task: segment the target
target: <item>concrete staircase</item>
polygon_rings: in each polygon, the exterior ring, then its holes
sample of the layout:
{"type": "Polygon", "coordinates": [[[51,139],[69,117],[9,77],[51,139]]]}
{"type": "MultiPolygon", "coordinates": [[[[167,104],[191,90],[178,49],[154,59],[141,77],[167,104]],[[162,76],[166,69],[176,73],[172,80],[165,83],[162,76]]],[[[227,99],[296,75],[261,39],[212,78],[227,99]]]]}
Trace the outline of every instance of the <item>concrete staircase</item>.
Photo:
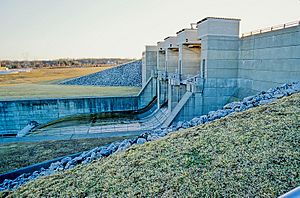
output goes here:
{"type": "Polygon", "coordinates": [[[162,127],[167,127],[171,124],[178,114],[189,99],[193,94],[192,92],[186,92],[178,103],[168,117],[162,125],[162,127]]]}

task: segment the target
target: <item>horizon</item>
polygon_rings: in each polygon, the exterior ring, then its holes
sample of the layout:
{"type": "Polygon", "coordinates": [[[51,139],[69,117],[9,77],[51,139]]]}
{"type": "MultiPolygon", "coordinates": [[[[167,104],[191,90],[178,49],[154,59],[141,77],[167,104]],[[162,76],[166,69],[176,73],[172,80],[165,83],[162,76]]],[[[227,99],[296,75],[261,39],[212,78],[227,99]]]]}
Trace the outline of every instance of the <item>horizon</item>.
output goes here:
{"type": "Polygon", "coordinates": [[[38,61],[51,61],[68,60],[83,60],[87,59],[85,60],[100,59],[119,59],[124,60],[122,59],[138,60],[142,58],[133,59],[135,58],[129,58],[123,57],[125,58],[121,57],[123,58],[117,57],[98,57],[100,58],[96,57],[97,58],[93,57],[87,58],[88,57],[84,57],[82,58],[63,58],[47,59],[40,59],[24,60],[20,60],[22,59],[17,60],[1,59],[0,58],[0,62],[3,61],[20,62],[24,62],[29,61],[27,62],[38,61]]]}
{"type": "Polygon", "coordinates": [[[115,58],[140,59],[145,45],[154,45],[166,37],[176,35],[176,32],[206,17],[216,17],[237,18],[241,19],[240,26],[240,34],[272,26],[300,20],[300,0],[285,2],[278,0],[248,0],[247,3],[236,0],[226,0],[222,1],[214,0],[209,1],[189,0],[183,2],[167,0],[162,2],[155,0],[151,1],[125,0],[121,2],[114,0],[108,2],[103,0],[89,0],[84,3],[78,0],[43,1],[33,0],[24,1],[18,0],[1,0],[0,5],[0,22],[1,26],[0,37],[0,60],[23,61],[34,61],[68,59],[88,59],[115,58]]]}

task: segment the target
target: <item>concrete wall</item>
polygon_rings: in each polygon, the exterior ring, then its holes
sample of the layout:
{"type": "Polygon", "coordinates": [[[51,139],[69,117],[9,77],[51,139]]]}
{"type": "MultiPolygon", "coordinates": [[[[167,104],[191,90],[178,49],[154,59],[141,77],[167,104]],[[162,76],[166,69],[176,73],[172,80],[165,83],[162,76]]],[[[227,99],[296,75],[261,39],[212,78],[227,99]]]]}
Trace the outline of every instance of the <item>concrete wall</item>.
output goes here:
{"type": "Polygon", "coordinates": [[[44,124],[68,116],[72,116],[82,114],[89,114],[107,112],[138,110],[144,108],[156,97],[157,89],[157,85],[156,78],[151,77],[138,96],[124,97],[106,97],[84,98],[52,99],[28,100],[0,101],[0,134],[15,134],[22,129],[31,121],[36,121],[40,124],[44,124]]]}
{"type": "Polygon", "coordinates": [[[212,110],[218,109],[228,102],[232,96],[236,95],[238,89],[237,86],[238,69],[239,39],[237,36],[203,36],[201,42],[202,40],[201,47],[202,47],[201,68],[200,76],[205,79],[203,87],[204,87],[203,92],[203,112],[207,113],[212,110]]]}
{"type": "Polygon", "coordinates": [[[147,73],[146,75],[147,70],[146,65],[146,53],[144,50],[142,53],[142,87],[144,87],[147,81],[146,78],[147,80],[147,73]]]}
{"type": "Polygon", "coordinates": [[[178,49],[166,49],[166,68],[167,72],[171,73],[175,73],[178,69],[178,59],[179,53],[178,49]]]}
{"type": "Polygon", "coordinates": [[[143,88],[138,97],[85,98],[77,99],[64,99],[5,101],[0,102],[0,134],[9,131],[15,133],[26,125],[30,121],[34,120],[40,123],[48,122],[65,116],[86,113],[96,113],[113,111],[136,110],[147,106],[157,95],[159,106],[168,100],[168,109],[171,113],[187,91],[193,92],[177,116],[175,120],[187,120],[220,108],[234,97],[242,98],[284,83],[300,80],[300,26],[293,27],[246,37],[239,39],[239,20],[233,19],[207,18],[198,23],[198,31],[194,29],[185,29],[177,33],[177,37],[158,43],[158,46],[146,46],[146,50],[143,56],[143,88]],[[163,77],[152,75],[152,71],[158,69],[172,73],[177,71],[183,75],[183,79],[199,74],[199,79],[191,82],[180,82],[178,75],[169,76],[168,80],[163,77]],[[178,53],[167,48],[172,43],[172,48],[175,43],[180,47],[178,53]],[[200,45],[200,48],[191,47],[191,45],[200,45]]]}
{"type": "Polygon", "coordinates": [[[161,50],[157,51],[157,70],[160,71],[165,71],[166,67],[165,68],[166,64],[166,55],[165,50],[161,50]]]}
{"type": "Polygon", "coordinates": [[[142,86],[144,87],[151,76],[152,70],[155,70],[157,67],[157,46],[146,46],[146,49],[144,53],[143,52],[142,67],[142,86]]]}
{"type": "Polygon", "coordinates": [[[199,38],[201,38],[208,35],[213,36],[226,36],[239,35],[239,26],[240,20],[238,19],[220,18],[208,17],[198,22],[197,25],[199,38]]]}
{"type": "Polygon", "coordinates": [[[184,94],[185,94],[186,90],[186,86],[184,85],[174,85],[168,84],[168,111],[171,112],[175,107],[181,99],[184,94]]]}
{"type": "Polygon", "coordinates": [[[178,47],[177,44],[177,37],[175,36],[170,36],[164,39],[164,44],[163,42],[164,46],[163,45],[164,49],[176,48],[178,47]]]}
{"type": "Polygon", "coordinates": [[[193,94],[179,113],[175,120],[189,120],[197,115],[207,114],[210,111],[216,110],[222,107],[234,97],[242,98],[256,93],[282,84],[287,82],[300,81],[300,26],[288,28],[247,37],[243,38],[238,38],[238,20],[228,20],[223,25],[236,29],[231,30],[226,27],[215,27],[208,24],[200,27],[205,29],[198,32],[201,39],[201,68],[200,77],[204,80],[198,82],[202,83],[202,91],[193,94]]]}
{"type": "Polygon", "coordinates": [[[206,113],[202,110],[204,109],[203,107],[204,103],[203,98],[201,93],[193,93],[193,94],[187,102],[183,107],[176,117],[174,121],[188,121],[197,116],[205,114],[206,113]]]}
{"type": "Polygon", "coordinates": [[[164,104],[168,99],[168,81],[166,80],[158,80],[157,87],[157,92],[158,102],[158,106],[160,106],[164,104]]]}
{"type": "Polygon", "coordinates": [[[64,99],[53,99],[31,100],[0,101],[0,134],[16,134],[20,130],[26,126],[30,121],[36,121],[41,124],[44,124],[57,119],[72,115],[83,114],[88,114],[106,112],[120,111],[129,110],[137,110],[141,104],[139,104],[139,97],[112,97],[90,98],[64,99]]]}
{"type": "Polygon", "coordinates": [[[184,43],[188,44],[186,43],[193,44],[199,44],[200,42],[197,36],[198,35],[197,30],[198,29],[184,29],[178,32],[177,33],[177,45],[184,44],[184,43]]]}
{"type": "Polygon", "coordinates": [[[238,95],[240,98],[260,91],[268,89],[287,82],[298,81],[300,80],[300,26],[264,33],[243,38],[240,41],[240,47],[238,65],[238,81],[239,91],[238,95]]]}
{"type": "Polygon", "coordinates": [[[200,41],[198,37],[197,29],[184,29],[178,32],[177,33],[177,44],[179,47],[178,67],[178,71],[181,75],[183,80],[190,76],[194,76],[198,74],[200,70],[200,63],[201,51],[199,47],[200,45],[200,41]]]}
{"type": "Polygon", "coordinates": [[[200,47],[190,47],[187,45],[180,45],[179,48],[179,71],[182,76],[182,79],[186,79],[189,75],[191,77],[196,75],[199,74],[200,70],[201,49],[200,47]]]}
{"type": "Polygon", "coordinates": [[[157,78],[155,77],[150,77],[147,82],[138,95],[138,107],[136,108],[140,109],[143,108],[149,104],[157,95],[157,78]]]}
{"type": "Polygon", "coordinates": [[[198,38],[201,39],[201,57],[200,78],[204,79],[198,83],[202,83],[202,94],[196,93],[191,100],[195,103],[201,101],[201,106],[198,106],[201,110],[195,111],[194,109],[192,114],[197,114],[198,112],[202,112],[202,114],[206,114],[210,111],[220,108],[230,100],[238,91],[237,83],[238,71],[239,41],[239,20],[235,19],[208,18],[198,23],[198,38]]]}

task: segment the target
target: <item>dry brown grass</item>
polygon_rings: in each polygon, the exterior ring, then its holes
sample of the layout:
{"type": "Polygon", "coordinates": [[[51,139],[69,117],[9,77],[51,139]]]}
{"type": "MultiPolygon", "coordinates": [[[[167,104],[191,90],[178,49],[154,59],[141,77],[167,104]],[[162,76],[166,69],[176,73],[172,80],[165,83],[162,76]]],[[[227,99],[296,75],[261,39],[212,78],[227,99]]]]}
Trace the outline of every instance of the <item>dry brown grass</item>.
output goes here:
{"type": "Polygon", "coordinates": [[[82,68],[53,68],[35,69],[30,72],[25,72],[21,73],[13,74],[0,75],[0,86],[6,86],[22,84],[45,84],[52,83],[57,81],[89,74],[104,70],[109,68],[111,67],[86,67],[82,68]]]}
{"type": "Polygon", "coordinates": [[[21,85],[7,86],[0,86],[0,100],[28,99],[34,99],[53,98],[76,97],[91,97],[112,96],[132,96],[137,94],[140,88],[136,87],[108,87],[86,86],[77,86],[55,85],[25,84],[19,84],[21,85]]]}
{"type": "Polygon", "coordinates": [[[14,192],[10,197],[276,197],[300,185],[300,127],[299,123],[300,117],[300,94],[296,94],[290,97],[284,98],[272,104],[252,109],[200,126],[184,130],[166,137],[160,140],[133,147],[124,152],[113,155],[86,166],[79,166],[72,170],[33,181],[14,192]]]}
{"type": "Polygon", "coordinates": [[[45,141],[40,142],[20,143],[14,143],[0,144],[0,173],[6,172],[23,167],[60,157],[92,149],[96,147],[105,145],[115,141],[118,141],[127,138],[131,138],[132,136],[122,137],[98,138],[89,139],[67,140],[45,141]]]}
{"type": "Polygon", "coordinates": [[[36,98],[40,99],[45,98],[76,97],[105,96],[125,96],[136,95],[141,88],[135,87],[110,87],[88,86],[75,86],[57,85],[56,83],[63,80],[80,76],[86,75],[100,71],[111,67],[85,67],[83,68],[62,68],[34,69],[33,71],[29,72],[13,74],[0,75],[0,100],[15,99],[29,99],[36,98]]]}

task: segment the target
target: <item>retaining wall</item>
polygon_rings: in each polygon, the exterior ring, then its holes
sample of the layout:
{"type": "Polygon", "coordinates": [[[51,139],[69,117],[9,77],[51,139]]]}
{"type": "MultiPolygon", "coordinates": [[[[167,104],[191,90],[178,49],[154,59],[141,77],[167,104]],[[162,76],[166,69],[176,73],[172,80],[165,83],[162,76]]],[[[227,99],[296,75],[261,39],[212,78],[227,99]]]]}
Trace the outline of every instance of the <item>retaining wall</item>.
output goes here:
{"type": "Polygon", "coordinates": [[[240,99],[250,94],[253,94],[259,91],[266,90],[272,87],[275,87],[283,83],[297,81],[300,79],[300,26],[293,27],[279,30],[246,37],[240,39],[239,59],[238,68],[238,83],[239,91],[238,95],[240,99]]]}
{"type": "Polygon", "coordinates": [[[139,97],[134,96],[132,97],[113,97],[79,98],[74,99],[70,98],[66,99],[61,98],[55,99],[27,100],[0,101],[0,134],[15,134],[27,125],[29,121],[36,121],[41,124],[43,124],[68,116],[82,114],[87,114],[118,111],[137,110],[144,105],[139,103],[139,97]]]}

